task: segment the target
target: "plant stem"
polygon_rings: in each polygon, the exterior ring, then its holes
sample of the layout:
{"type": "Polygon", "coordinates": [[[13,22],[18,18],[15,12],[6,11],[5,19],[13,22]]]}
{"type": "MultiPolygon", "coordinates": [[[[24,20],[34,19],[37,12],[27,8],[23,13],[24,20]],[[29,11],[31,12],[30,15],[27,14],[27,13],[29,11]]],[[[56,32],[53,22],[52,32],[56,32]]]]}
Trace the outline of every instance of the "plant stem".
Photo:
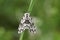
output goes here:
{"type": "MultiPolygon", "coordinates": [[[[32,13],[31,12],[34,4],[33,1],[34,0],[31,0],[29,5],[28,12],[32,13]]],[[[24,32],[20,34],[20,39],[18,40],[23,40],[23,38],[24,32]]]]}
{"type": "Polygon", "coordinates": [[[34,5],[34,0],[31,0],[29,5],[28,12],[31,12],[34,5]]]}
{"type": "Polygon", "coordinates": [[[23,31],[20,35],[20,39],[18,40],[23,40],[23,37],[24,33],[23,31]]]}

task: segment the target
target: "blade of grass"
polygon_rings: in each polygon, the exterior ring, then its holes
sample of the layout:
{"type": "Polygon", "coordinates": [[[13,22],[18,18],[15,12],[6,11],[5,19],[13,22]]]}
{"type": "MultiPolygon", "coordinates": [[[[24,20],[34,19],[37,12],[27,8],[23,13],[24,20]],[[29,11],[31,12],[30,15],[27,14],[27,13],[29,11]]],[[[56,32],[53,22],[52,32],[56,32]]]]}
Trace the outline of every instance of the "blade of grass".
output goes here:
{"type": "MultiPolygon", "coordinates": [[[[34,5],[34,0],[31,0],[29,5],[28,12],[32,13],[31,12],[34,5]]],[[[23,40],[23,38],[24,32],[20,34],[20,39],[18,40],[23,40]]]]}
{"type": "Polygon", "coordinates": [[[31,0],[30,3],[28,10],[29,13],[30,11],[30,14],[34,5],[35,1],[36,0],[31,0]]]}
{"type": "Polygon", "coordinates": [[[23,40],[23,37],[24,33],[23,31],[20,35],[20,39],[18,40],[23,40]]]}

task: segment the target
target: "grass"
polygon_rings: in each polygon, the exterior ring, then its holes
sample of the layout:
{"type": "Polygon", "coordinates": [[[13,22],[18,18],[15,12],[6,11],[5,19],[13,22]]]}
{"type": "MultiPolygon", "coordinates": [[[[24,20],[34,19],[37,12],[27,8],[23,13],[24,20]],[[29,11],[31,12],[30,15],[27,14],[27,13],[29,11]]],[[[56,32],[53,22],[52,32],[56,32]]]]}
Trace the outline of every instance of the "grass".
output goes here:
{"type": "MultiPolygon", "coordinates": [[[[29,5],[28,12],[32,13],[31,12],[34,4],[34,0],[31,0],[29,5]]],[[[23,31],[20,35],[20,36],[19,40],[23,40],[23,37],[24,33],[23,31]]]]}

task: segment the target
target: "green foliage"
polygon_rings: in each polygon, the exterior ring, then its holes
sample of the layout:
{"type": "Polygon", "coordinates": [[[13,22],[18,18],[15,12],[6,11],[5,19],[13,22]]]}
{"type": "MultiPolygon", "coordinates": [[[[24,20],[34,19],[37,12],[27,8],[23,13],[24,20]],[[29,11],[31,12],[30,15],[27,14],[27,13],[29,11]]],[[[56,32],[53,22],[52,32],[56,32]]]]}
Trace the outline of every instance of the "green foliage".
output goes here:
{"type": "Polygon", "coordinates": [[[22,40],[60,40],[60,0],[0,0],[0,40],[19,40],[19,39],[22,40]],[[23,35],[21,36],[24,36],[20,39],[21,35],[18,35],[17,31],[19,31],[17,29],[19,25],[20,20],[24,13],[28,11],[32,12],[31,13],[31,17],[32,15],[35,19],[35,23],[37,27],[37,31],[38,29],[37,34],[31,34],[27,31],[28,32],[25,31],[23,35]],[[32,6],[30,4],[30,1],[33,1],[32,6]],[[28,6],[30,5],[30,7],[28,6]],[[37,21],[37,22],[36,23],[36,21],[37,21]]]}

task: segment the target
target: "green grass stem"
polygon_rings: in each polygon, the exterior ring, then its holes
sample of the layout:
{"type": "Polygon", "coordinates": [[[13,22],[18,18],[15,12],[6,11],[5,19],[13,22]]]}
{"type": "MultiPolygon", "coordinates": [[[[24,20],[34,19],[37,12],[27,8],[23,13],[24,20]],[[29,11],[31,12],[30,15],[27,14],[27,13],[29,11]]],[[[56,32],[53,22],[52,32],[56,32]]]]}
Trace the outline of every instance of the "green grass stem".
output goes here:
{"type": "MultiPolygon", "coordinates": [[[[31,0],[29,5],[28,12],[32,13],[31,12],[34,5],[34,0],[31,0]]],[[[18,40],[23,40],[23,38],[24,32],[20,34],[20,39],[18,40]]]]}

